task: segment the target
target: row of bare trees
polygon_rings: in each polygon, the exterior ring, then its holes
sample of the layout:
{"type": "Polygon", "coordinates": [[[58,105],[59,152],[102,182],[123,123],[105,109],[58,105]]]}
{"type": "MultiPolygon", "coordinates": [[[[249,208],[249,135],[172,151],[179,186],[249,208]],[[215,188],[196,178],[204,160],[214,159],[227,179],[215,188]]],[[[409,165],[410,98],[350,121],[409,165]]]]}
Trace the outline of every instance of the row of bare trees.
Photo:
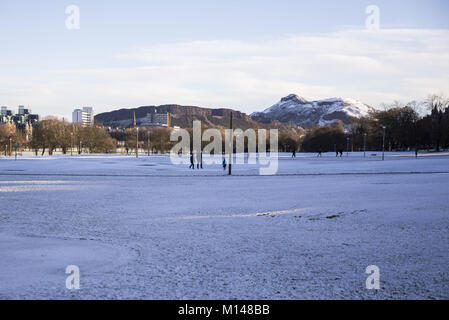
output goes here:
{"type": "Polygon", "coordinates": [[[102,126],[87,126],[85,127],[65,122],[54,117],[48,117],[41,121],[33,129],[23,131],[17,129],[15,125],[11,123],[0,125],[0,148],[1,152],[10,155],[12,149],[15,144],[19,145],[22,150],[27,148],[43,155],[47,152],[50,156],[57,150],[61,150],[64,154],[75,151],[79,153],[83,151],[90,153],[106,153],[115,152],[116,148],[116,141],[112,139],[102,126]]]}
{"type": "Polygon", "coordinates": [[[15,125],[11,123],[7,123],[0,126],[0,154],[11,155],[14,149],[14,144],[17,143],[21,145],[26,143],[26,133],[20,130],[16,129],[15,125]]]}
{"type": "Polygon", "coordinates": [[[399,151],[424,149],[440,151],[440,148],[449,148],[449,100],[442,95],[430,95],[426,100],[420,103],[413,101],[406,104],[396,103],[382,111],[376,111],[368,117],[359,119],[354,119],[350,125],[350,131],[345,131],[343,123],[336,123],[331,126],[312,128],[308,131],[302,142],[303,151],[328,151],[345,150],[349,147],[349,151],[363,151],[366,145],[367,150],[381,150],[383,145],[383,127],[385,126],[386,149],[399,151]],[[428,114],[422,115],[423,110],[428,114]]]}
{"type": "Polygon", "coordinates": [[[50,156],[59,148],[64,155],[75,150],[79,153],[85,152],[92,153],[111,153],[116,151],[116,141],[112,139],[102,126],[83,126],[66,122],[53,117],[48,117],[37,124],[33,131],[32,139],[29,146],[36,154],[41,153],[43,156],[47,151],[50,156]]]}
{"type": "MultiPolygon", "coordinates": [[[[377,111],[365,118],[355,119],[344,127],[343,123],[339,122],[323,127],[313,127],[307,130],[292,125],[271,123],[270,128],[279,127],[278,147],[281,152],[304,151],[308,152],[345,150],[352,151],[362,151],[366,145],[367,150],[378,150],[382,149],[383,133],[383,127],[386,126],[386,150],[395,150],[440,149],[449,147],[449,100],[441,95],[431,95],[422,103],[412,102],[405,104],[396,103],[382,111],[377,111]],[[422,115],[422,110],[426,110],[428,114],[422,115]]],[[[152,153],[162,153],[169,152],[176,142],[170,141],[171,128],[147,128],[138,130],[134,128],[108,133],[103,126],[95,125],[86,127],[65,122],[54,117],[47,117],[36,125],[32,130],[23,131],[16,129],[15,125],[8,123],[0,126],[0,152],[10,154],[13,148],[13,144],[17,142],[22,148],[26,147],[38,154],[52,154],[57,150],[61,150],[65,154],[72,152],[105,153],[116,153],[118,145],[125,148],[127,152],[134,153],[136,148],[144,149],[152,153]]],[[[219,128],[224,142],[225,128],[219,128]]],[[[255,122],[252,129],[259,130],[259,125],[255,122]]],[[[203,124],[202,131],[207,130],[207,126],[203,124]]],[[[192,129],[187,129],[192,137],[192,129]]],[[[204,147],[209,142],[202,142],[204,147]]],[[[245,140],[245,151],[248,146],[245,140]]],[[[267,144],[269,149],[269,138],[267,144]]]]}
{"type": "MultiPolygon", "coordinates": [[[[116,132],[112,132],[111,136],[118,141],[119,145],[123,146],[129,153],[135,153],[136,146],[143,150],[149,151],[152,153],[168,153],[177,142],[175,141],[170,141],[170,136],[173,129],[159,127],[157,128],[140,128],[137,136],[137,128],[130,128],[123,131],[116,132]]],[[[278,140],[279,150],[288,152],[299,147],[301,139],[301,135],[305,132],[303,129],[292,125],[284,126],[280,131],[278,140]]],[[[193,148],[193,128],[188,128],[186,129],[190,136],[191,148],[193,148]]],[[[216,128],[220,133],[223,141],[225,141],[225,128],[216,128]]],[[[246,152],[248,149],[248,139],[246,137],[243,145],[246,152]]],[[[202,132],[210,128],[208,125],[202,124],[202,132]]],[[[202,147],[204,147],[212,141],[202,141],[202,147]]],[[[269,135],[268,133],[266,144],[269,150],[269,135]]],[[[225,152],[225,147],[223,143],[221,152],[225,152]]],[[[234,150],[236,150],[235,136],[234,138],[234,150]]],[[[255,130],[260,129],[256,127],[255,130]]]]}

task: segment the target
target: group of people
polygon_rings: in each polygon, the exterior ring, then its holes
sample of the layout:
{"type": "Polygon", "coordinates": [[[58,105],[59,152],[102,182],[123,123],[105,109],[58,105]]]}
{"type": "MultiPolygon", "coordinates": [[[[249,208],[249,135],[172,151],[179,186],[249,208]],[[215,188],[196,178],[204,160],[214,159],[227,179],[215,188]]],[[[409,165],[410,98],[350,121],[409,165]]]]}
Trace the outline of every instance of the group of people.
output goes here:
{"type": "Polygon", "coordinates": [[[195,168],[195,161],[196,159],[196,163],[197,169],[203,169],[202,154],[202,152],[197,152],[196,154],[196,158],[193,153],[193,151],[190,155],[190,164],[189,168],[194,170],[195,168]]]}
{"type": "MultiPolygon", "coordinates": [[[[195,170],[195,160],[197,169],[203,169],[203,156],[202,152],[198,152],[194,154],[195,153],[191,152],[190,157],[190,164],[189,168],[195,170]]],[[[225,157],[223,157],[222,164],[223,170],[226,170],[227,168],[227,163],[225,157]]]]}
{"type": "MultiPolygon", "coordinates": [[[[336,156],[337,158],[340,154],[340,157],[343,157],[343,150],[341,149],[336,151],[336,156]]],[[[322,157],[322,153],[324,153],[320,150],[318,150],[317,153],[317,157],[322,157]]],[[[292,156],[292,158],[296,158],[296,151],[293,151],[292,156]]]]}

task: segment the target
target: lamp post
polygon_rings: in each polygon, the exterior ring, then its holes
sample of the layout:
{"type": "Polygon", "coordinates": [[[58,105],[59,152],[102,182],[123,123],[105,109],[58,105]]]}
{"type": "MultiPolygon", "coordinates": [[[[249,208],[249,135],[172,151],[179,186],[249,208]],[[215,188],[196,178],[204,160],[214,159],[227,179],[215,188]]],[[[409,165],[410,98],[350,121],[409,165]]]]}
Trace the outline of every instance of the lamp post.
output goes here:
{"type": "Polygon", "coordinates": [[[381,127],[383,128],[383,137],[382,152],[382,161],[384,161],[385,157],[385,140],[386,130],[386,126],[381,127]]]}
{"type": "Polygon", "coordinates": [[[147,138],[147,144],[148,152],[148,156],[150,156],[150,132],[148,129],[147,138]]]}
{"type": "MultiPolygon", "coordinates": [[[[231,176],[232,174],[232,166],[233,148],[233,114],[231,111],[230,118],[230,136],[229,145],[230,143],[229,150],[229,158],[228,171],[228,175],[231,176]]],[[[271,146],[270,144],[270,148],[271,150],[271,146]]],[[[271,141],[270,142],[271,144],[271,141]]]]}
{"type": "Polygon", "coordinates": [[[137,126],[136,131],[136,158],[138,158],[138,149],[139,133],[139,129],[137,126]]]}
{"type": "Polygon", "coordinates": [[[349,157],[349,143],[350,139],[351,138],[347,137],[347,157],[349,157]]]}
{"type": "Polygon", "coordinates": [[[367,133],[364,133],[364,159],[366,156],[366,145],[367,133]]]}
{"type": "Polygon", "coordinates": [[[12,144],[12,140],[10,137],[9,140],[9,155],[11,158],[12,152],[12,145],[11,142],[12,144]]]}
{"type": "Polygon", "coordinates": [[[73,132],[71,132],[71,156],[73,156],[73,132]]]}

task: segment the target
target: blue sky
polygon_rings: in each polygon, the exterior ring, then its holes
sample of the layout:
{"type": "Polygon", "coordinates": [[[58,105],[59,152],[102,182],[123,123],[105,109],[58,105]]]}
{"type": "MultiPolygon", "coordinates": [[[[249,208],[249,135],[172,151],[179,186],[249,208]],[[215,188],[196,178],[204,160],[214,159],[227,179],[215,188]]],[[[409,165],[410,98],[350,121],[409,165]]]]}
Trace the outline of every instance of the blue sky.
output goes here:
{"type": "Polygon", "coordinates": [[[99,112],[116,108],[169,103],[190,104],[213,107],[232,107],[248,113],[265,109],[287,94],[296,93],[310,99],[343,96],[357,99],[375,106],[395,100],[409,100],[423,98],[429,92],[448,92],[448,59],[449,1],[351,1],[132,1],[49,1],[0,0],[0,67],[1,73],[0,104],[15,108],[20,104],[28,105],[43,116],[51,114],[68,117],[75,107],[91,105],[99,112]],[[377,5],[380,10],[380,30],[370,33],[365,27],[367,5],[377,5]],[[80,30],[67,30],[65,9],[70,4],[80,8],[80,30]]]}

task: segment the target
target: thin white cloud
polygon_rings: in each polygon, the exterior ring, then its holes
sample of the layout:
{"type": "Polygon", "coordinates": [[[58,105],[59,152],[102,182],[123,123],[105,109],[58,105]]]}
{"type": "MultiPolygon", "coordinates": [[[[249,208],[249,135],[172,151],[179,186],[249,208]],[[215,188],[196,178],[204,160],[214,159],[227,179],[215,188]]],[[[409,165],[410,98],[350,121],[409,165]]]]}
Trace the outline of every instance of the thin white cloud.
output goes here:
{"type": "Polygon", "coordinates": [[[117,107],[129,107],[173,103],[217,107],[232,107],[248,113],[265,109],[287,94],[296,93],[312,99],[340,96],[355,98],[375,106],[383,102],[419,99],[432,92],[449,92],[449,30],[390,29],[377,31],[355,30],[345,30],[324,34],[293,35],[283,38],[248,42],[231,40],[199,41],[161,44],[143,48],[136,48],[115,54],[116,64],[108,68],[68,70],[57,70],[38,77],[34,76],[25,84],[9,74],[0,81],[9,86],[1,86],[0,95],[8,100],[29,103],[36,109],[67,116],[74,107],[82,105],[93,105],[97,111],[105,111],[117,107]]]}

